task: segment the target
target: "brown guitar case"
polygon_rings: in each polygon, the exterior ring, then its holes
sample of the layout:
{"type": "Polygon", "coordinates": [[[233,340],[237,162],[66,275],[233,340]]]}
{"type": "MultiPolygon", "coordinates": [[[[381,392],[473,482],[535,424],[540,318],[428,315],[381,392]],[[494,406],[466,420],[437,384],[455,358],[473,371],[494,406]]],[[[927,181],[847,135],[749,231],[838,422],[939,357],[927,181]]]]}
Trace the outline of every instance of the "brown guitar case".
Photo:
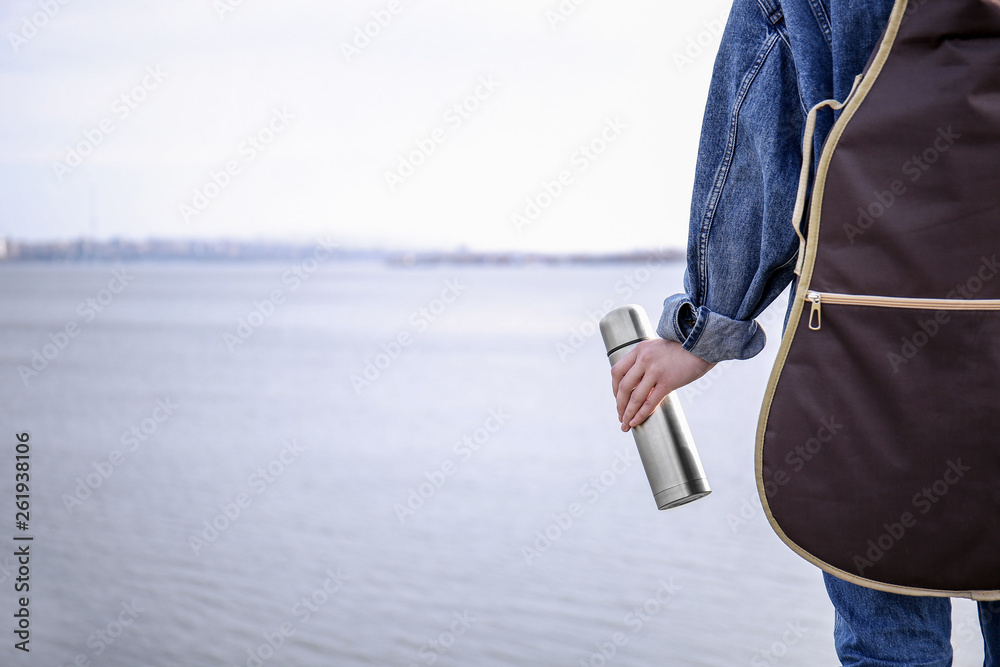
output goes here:
{"type": "Polygon", "coordinates": [[[815,111],[808,124],[796,227],[804,227],[794,302],[761,413],[756,446],[756,479],[764,510],[778,536],[798,554],[835,576],[872,588],[903,594],[1000,599],[1000,0],[897,0],[886,33],[846,104],[827,103],[842,110],[814,167],[808,149],[815,111]]]}

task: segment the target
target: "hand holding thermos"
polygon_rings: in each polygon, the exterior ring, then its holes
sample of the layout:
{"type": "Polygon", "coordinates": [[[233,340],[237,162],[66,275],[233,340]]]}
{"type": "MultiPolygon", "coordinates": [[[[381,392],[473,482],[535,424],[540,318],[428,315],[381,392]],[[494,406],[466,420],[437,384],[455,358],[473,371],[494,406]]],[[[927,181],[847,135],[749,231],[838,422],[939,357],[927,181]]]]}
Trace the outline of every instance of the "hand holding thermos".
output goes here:
{"type": "MultiPolygon", "coordinates": [[[[676,395],[671,392],[644,422],[631,428],[646,474],[659,509],[669,509],[703,497],[711,492],[688,426],[676,395]]],[[[645,312],[639,305],[628,305],[613,310],[601,319],[600,328],[612,367],[632,351],[640,342],[658,338],[645,312]]]]}

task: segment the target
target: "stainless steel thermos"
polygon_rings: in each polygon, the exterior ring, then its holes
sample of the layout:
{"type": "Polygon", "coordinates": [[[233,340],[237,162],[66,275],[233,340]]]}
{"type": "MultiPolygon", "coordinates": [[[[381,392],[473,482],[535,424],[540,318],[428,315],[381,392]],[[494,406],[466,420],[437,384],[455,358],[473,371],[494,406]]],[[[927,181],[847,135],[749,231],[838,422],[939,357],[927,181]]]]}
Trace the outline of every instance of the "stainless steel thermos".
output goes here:
{"type": "MultiPolygon", "coordinates": [[[[645,422],[631,429],[656,503],[660,511],[676,507],[708,495],[711,491],[688,425],[676,395],[671,392],[645,422]]],[[[639,343],[657,336],[643,308],[637,305],[626,305],[610,311],[600,320],[600,328],[612,367],[639,343]]]]}

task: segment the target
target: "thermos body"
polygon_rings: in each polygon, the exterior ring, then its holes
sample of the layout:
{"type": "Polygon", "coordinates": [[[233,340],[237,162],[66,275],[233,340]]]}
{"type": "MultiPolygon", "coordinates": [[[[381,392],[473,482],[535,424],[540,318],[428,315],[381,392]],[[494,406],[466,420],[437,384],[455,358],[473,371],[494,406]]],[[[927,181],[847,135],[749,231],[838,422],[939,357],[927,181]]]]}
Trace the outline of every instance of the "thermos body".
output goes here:
{"type": "MultiPolygon", "coordinates": [[[[631,430],[657,506],[661,510],[673,508],[708,495],[711,491],[688,425],[676,394],[670,393],[646,421],[631,430]]],[[[639,305],[627,305],[612,310],[601,319],[600,328],[612,367],[640,342],[657,337],[645,312],[639,305]]]]}

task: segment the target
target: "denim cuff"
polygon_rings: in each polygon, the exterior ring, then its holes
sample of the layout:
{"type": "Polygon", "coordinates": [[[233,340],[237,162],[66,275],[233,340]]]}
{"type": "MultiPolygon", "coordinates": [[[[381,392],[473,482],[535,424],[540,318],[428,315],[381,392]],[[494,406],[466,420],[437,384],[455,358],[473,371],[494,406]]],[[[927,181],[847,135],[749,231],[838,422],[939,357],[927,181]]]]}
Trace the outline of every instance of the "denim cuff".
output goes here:
{"type": "Polygon", "coordinates": [[[678,342],[687,350],[708,362],[715,363],[732,359],[748,359],[759,353],[765,346],[766,338],[764,331],[755,321],[739,321],[716,313],[703,306],[696,308],[687,294],[677,294],[666,299],[661,317],[656,330],[661,338],[678,342]]]}

